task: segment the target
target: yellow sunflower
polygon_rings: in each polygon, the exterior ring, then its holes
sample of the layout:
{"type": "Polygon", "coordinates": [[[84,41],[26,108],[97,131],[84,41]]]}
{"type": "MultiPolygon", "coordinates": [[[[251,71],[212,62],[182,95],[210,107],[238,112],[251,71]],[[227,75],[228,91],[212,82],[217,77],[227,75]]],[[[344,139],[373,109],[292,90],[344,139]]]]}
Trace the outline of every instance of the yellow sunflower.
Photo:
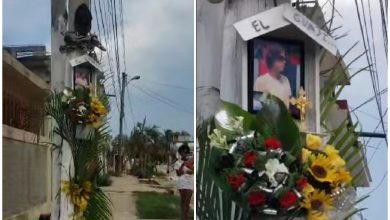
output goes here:
{"type": "Polygon", "coordinates": [[[93,111],[98,114],[102,116],[106,114],[107,112],[107,111],[104,105],[95,97],[93,97],[91,103],[91,107],[92,111],[93,111]]]}
{"type": "Polygon", "coordinates": [[[342,169],[337,172],[336,173],[336,178],[333,184],[331,184],[335,187],[343,184],[349,184],[351,182],[352,178],[352,177],[349,171],[345,170],[346,169],[342,169]]]}
{"type": "Polygon", "coordinates": [[[332,182],[335,180],[336,176],[336,171],[330,162],[329,158],[323,155],[319,154],[317,155],[311,154],[309,157],[310,165],[308,169],[308,170],[317,181],[324,182],[332,182]]]}
{"type": "Polygon", "coordinates": [[[315,189],[314,188],[311,184],[308,183],[306,187],[302,190],[302,193],[304,197],[308,197],[306,196],[312,193],[313,192],[314,192],[315,189]]]}
{"type": "Polygon", "coordinates": [[[345,163],[344,159],[340,157],[339,153],[340,152],[333,147],[335,146],[327,145],[324,150],[324,152],[328,155],[328,159],[330,160],[332,165],[337,169],[339,169],[345,166],[346,163],[345,163]]]}
{"type": "Polygon", "coordinates": [[[322,139],[318,136],[310,134],[307,134],[306,139],[306,147],[309,149],[313,150],[317,150],[321,147],[322,143],[322,139]]]}
{"type": "Polygon", "coordinates": [[[333,204],[332,198],[323,191],[315,190],[314,192],[306,196],[302,202],[301,203],[302,207],[306,208],[308,211],[308,220],[327,220],[329,212],[333,209],[333,204]]]}

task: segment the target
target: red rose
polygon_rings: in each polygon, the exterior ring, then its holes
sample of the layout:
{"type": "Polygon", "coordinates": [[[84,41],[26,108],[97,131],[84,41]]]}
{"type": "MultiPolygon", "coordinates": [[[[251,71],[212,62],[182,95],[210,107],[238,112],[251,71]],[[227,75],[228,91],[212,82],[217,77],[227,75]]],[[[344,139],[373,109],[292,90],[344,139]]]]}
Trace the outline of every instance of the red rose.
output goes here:
{"type": "Polygon", "coordinates": [[[306,177],[303,177],[299,179],[297,183],[299,190],[301,191],[308,185],[308,181],[306,177]]]}
{"type": "Polygon", "coordinates": [[[237,176],[229,176],[229,182],[232,187],[233,187],[234,191],[237,191],[240,186],[241,186],[244,181],[244,176],[241,172],[241,174],[237,176]]]}
{"type": "Polygon", "coordinates": [[[281,148],[282,146],[281,142],[276,139],[277,138],[271,137],[273,138],[269,138],[265,140],[265,147],[269,150],[275,150],[281,148]]]}
{"type": "Polygon", "coordinates": [[[255,152],[253,151],[249,151],[251,152],[246,152],[244,155],[244,164],[249,166],[253,166],[257,156],[255,152]]]}
{"type": "Polygon", "coordinates": [[[294,192],[290,191],[288,192],[281,198],[280,199],[280,204],[281,208],[285,209],[289,208],[295,204],[298,198],[296,194],[294,192]]]}
{"type": "Polygon", "coordinates": [[[248,199],[249,204],[253,206],[259,206],[264,204],[266,200],[266,194],[262,192],[253,192],[249,194],[248,199]]]}

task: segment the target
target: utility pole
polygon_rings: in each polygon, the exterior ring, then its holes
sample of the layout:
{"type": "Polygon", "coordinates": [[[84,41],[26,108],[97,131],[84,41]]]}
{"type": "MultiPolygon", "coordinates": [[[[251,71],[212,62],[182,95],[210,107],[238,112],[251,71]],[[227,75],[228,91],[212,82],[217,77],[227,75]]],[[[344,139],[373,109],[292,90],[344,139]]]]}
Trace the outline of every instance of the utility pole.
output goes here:
{"type": "MultiPolygon", "coordinates": [[[[61,1],[55,0],[51,0],[51,89],[60,92],[64,89],[65,85],[64,74],[65,76],[65,57],[60,53],[59,48],[64,43],[62,33],[66,31],[66,24],[67,20],[66,11],[67,6],[65,0],[61,1]]],[[[60,211],[61,197],[60,188],[62,155],[60,148],[54,148],[52,152],[52,193],[51,191],[52,204],[51,219],[59,219],[61,214],[60,211]]],[[[59,136],[52,133],[51,136],[53,142],[57,144],[62,144],[59,136]]],[[[55,126],[55,121],[51,119],[51,125],[53,131],[55,126]]]]}
{"type": "Polygon", "coordinates": [[[120,175],[121,172],[122,158],[124,150],[123,131],[124,111],[124,97],[126,86],[133,80],[139,80],[140,78],[141,77],[137,75],[133,77],[128,81],[127,80],[127,74],[123,72],[122,75],[122,79],[120,103],[120,117],[119,136],[119,144],[120,150],[118,158],[119,158],[119,162],[118,167],[116,170],[116,175],[120,175]]]}
{"type": "Polygon", "coordinates": [[[123,71],[122,76],[121,94],[120,101],[120,116],[119,135],[119,155],[118,158],[120,159],[115,161],[119,164],[118,165],[116,171],[116,175],[118,175],[118,177],[121,173],[122,159],[124,147],[123,134],[123,129],[124,111],[124,94],[126,86],[127,80],[127,75],[123,71]]]}
{"type": "MultiPolygon", "coordinates": [[[[61,93],[65,87],[73,88],[73,69],[69,61],[69,60],[81,54],[74,52],[67,54],[62,54],[59,50],[60,46],[64,45],[64,31],[74,30],[74,19],[76,10],[81,4],[85,4],[89,7],[89,0],[52,0],[51,3],[51,89],[61,93]]],[[[74,167],[72,155],[70,147],[66,141],[61,139],[58,135],[52,134],[53,142],[61,148],[54,148],[52,155],[52,201],[53,201],[51,218],[55,220],[66,220],[70,217],[68,215],[73,212],[73,206],[69,199],[65,196],[61,195],[60,191],[61,187],[61,180],[69,180],[69,175],[74,175],[74,167]]],[[[57,126],[52,119],[52,127],[57,126]]]]}

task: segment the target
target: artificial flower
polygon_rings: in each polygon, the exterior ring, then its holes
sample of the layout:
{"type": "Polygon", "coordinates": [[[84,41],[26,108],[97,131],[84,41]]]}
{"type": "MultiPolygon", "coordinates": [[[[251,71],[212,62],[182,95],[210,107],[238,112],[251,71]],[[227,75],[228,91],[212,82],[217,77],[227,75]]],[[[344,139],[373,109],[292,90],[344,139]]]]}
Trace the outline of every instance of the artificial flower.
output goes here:
{"type": "Polygon", "coordinates": [[[306,137],[306,147],[309,149],[313,150],[317,150],[321,147],[322,143],[322,139],[318,136],[310,134],[307,134],[306,137]]]}
{"type": "Polygon", "coordinates": [[[302,192],[304,196],[314,191],[314,187],[309,183],[306,177],[304,177],[300,178],[297,182],[297,185],[298,189],[302,192]]]}
{"type": "Polygon", "coordinates": [[[266,175],[267,175],[269,180],[271,183],[271,187],[275,187],[279,184],[278,183],[275,178],[275,174],[278,173],[283,173],[288,174],[289,172],[287,167],[282,163],[280,163],[278,159],[268,159],[267,163],[265,165],[266,171],[266,175]]]}
{"type": "Polygon", "coordinates": [[[244,182],[244,176],[242,173],[236,176],[229,176],[229,182],[231,186],[232,186],[234,191],[237,191],[239,188],[244,182]]]}
{"type": "Polygon", "coordinates": [[[345,184],[349,184],[352,180],[352,176],[351,176],[350,172],[344,169],[340,169],[340,170],[336,172],[336,177],[334,182],[333,185],[335,187],[339,185],[345,184]]]}
{"type": "Polygon", "coordinates": [[[222,135],[222,132],[220,130],[216,129],[214,129],[213,132],[213,134],[209,135],[210,141],[210,145],[213,147],[224,148],[228,148],[227,141],[227,139],[225,135],[222,135]]]}
{"type": "Polygon", "coordinates": [[[91,103],[91,109],[95,115],[102,116],[106,114],[107,112],[107,111],[104,105],[95,97],[93,97],[91,103]]]}
{"type": "Polygon", "coordinates": [[[255,152],[253,151],[249,151],[245,153],[244,156],[244,164],[248,166],[253,166],[257,156],[255,152]]]}
{"type": "Polygon", "coordinates": [[[266,194],[263,192],[251,192],[248,197],[248,203],[252,206],[259,206],[263,205],[266,201],[266,194]]]}
{"type": "Polygon", "coordinates": [[[279,203],[280,201],[280,207],[284,209],[287,209],[294,205],[297,202],[298,198],[298,197],[295,192],[289,191],[281,197],[279,203]]]}
{"type": "Polygon", "coordinates": [[[309,184],[307,178],[305,177],[301,177],[297,182],[298,189],[302,191],[305,187],[309,184]]]}
{"type": "Polygon", "coordinates": [[[240,116],[236,116],[234,117],[229,117],[229,119],[228,119],[231,126],[234,131],[239,134],[243,134],[244,132],[243,127],[243,123],[244,117],[240,116]]]}
{"type": "Polygon", "coordinates": [[[281,142],[274,137],[270,138],[269,138],[265,140],[265,147],[269,150],[276,150],[282,147],[282,146],[281,142]]]}
{"type": "Polygon", "coordinates": [[[308,161],[310,154],[311,156],[311,151],[306,149],[307,148],[302,148],[301,153],[301,158],[303,163],[306,163],[308,161]]]}
{"type": "Polygon", "coordinates": [[[325,156],[321,154],[315,155],[313,154],[309,156],[310,165],[308,169],[308,170],[317,181],[322,182],[333,182],[336,177],[336,171],[332,165],[330,160],[325,156]]]}
{"type": "Polygon", "coordinates": [[[344,158],[343,160],[339,155],[339,151],[334,148],[333,146],[329,145],[327,145],[324,150],[324,152],[328,155],[328,159],[330,160],[333,166],[337,169],[339,169],[345,166],[346,162],[345,164],[344,158]]]}
{"type": "Polygon", "coordinates": [[[323,191],[316,190],[312,193],[307,195],[301,203],[301,206],[307,209],[308,211],[308,220],[327,220],[329,212],[333,209],[333,203],[332,198],[323,191]]]}
{"type": "Polygon", "coordinates": [[[63,92],[63,96],[61,97],[61,101],[65,103],[69,104],[70,101],[76,98],[73,95],[73,93],[71,89],[67,88],[65,88],[63,92]]]}
{"type": "Polygon", "coordinates": [[[92,183],[89,181],[85,181],[83,184],[83,189],[87,192],[89,193],[92,192],[92,183]]]}

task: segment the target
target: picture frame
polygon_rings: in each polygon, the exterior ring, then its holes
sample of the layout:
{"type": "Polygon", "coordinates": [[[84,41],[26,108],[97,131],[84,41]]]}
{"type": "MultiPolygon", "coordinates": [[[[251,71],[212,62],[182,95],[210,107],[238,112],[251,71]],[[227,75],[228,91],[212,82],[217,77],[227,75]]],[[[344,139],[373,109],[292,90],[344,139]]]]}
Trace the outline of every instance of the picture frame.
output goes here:
{"type": "Polygon", "coordinates": [[[84,65],[79,65],[74,67],[73,68],[73,88],[77,89],[78,88],[83,87],[87,87],[91,85],[92,85],[92,74],[93,74],[91,69],[84,65]]]}
{"type": "Polygon", "coordinates": [[[248,42],[248,97],[248,111],[254,114],[258,112],[261,108],[260,98],[265,91],[281,99],[286,105],[287,109],[295,111],[289,101],[291,97],[296,97],[301,87],[305,88],[304,57],[304,44],[302,41],[288,40],[272,37],[258,37],[249,41],[248,42]]]}

